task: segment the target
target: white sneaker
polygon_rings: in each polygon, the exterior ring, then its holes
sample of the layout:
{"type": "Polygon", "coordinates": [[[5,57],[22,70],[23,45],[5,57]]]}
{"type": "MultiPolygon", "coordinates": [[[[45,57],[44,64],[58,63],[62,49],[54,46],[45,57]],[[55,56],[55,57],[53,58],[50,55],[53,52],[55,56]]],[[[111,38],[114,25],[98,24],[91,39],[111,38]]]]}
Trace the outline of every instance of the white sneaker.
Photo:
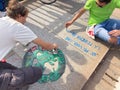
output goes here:
{"type": "Polygon", "coordinates": [[[95,39],[94,30],[94,25],[90,27],[87,27],[86,29],[86,33],[90,38],[95,39]]]}

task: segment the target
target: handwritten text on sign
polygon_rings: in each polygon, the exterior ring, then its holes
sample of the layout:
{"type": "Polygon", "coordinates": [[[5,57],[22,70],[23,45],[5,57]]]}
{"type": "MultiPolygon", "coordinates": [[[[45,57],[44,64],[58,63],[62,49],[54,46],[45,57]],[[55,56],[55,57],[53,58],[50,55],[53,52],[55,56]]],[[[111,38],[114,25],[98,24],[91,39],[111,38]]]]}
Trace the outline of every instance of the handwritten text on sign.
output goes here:
{"type": "Polygon", "coordinates": [[[80,50],[83,51],[84,53],[86,53],[94,57],[96,57],[99,54],[96,52],[102,48],[100,46],[98,46],[92,43],[94,43],[88,40],[88,39],[76,34],[75,32],[71,32],[71,31],[66,31],[69,32],[72,35],[72,38],[69,37],[69,36],[67,36],[65,38],[65,40],[73,44],[73,45],[75,45],[77,48],[79,48],[80,50]],[[88,48],[88,47],[93,48],[94,51],[92,51],[93,50],[88,48]],[[78,40],[73,40],[73,38],[78,40]],[[83,43],[83,44],[80,43],[83,43]],[[84,44],[84,45],[83,45],[84,44]]]}

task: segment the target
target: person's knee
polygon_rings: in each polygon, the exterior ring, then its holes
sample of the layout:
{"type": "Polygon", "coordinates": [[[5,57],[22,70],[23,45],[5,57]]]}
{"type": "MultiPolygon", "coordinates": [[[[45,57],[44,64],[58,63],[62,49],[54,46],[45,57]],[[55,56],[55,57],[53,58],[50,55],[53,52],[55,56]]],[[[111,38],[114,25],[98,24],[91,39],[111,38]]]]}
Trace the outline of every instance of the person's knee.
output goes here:
{"type": "Polygon", "coordinates": [[[34,74],[35,78],[35,80],[37,80],[41,78],[42,74],[42,72],[43,72],[41,67],[32,67],[33,69],[34,74]]]}
{"type": "Polygon", "coordinates": [[[24,68],[12,70],[11,74],[12,72],[12,77],[10,83],[9,88],[13,87],[17,88],[21,87],[20,88],[26,85],[32,84],[36,82],[41,78],[42,74],[42,68],[40,67],[26,67],[24,68]]]}
{"type": "Polygon", "coordinates": [[[26,85],[27,84],[31,84],[36,82],[41,78],[42,74],[42,68],[40,67],[29,67],[24,69],[23,69],[25,77],[24,76],[25,80],[26,85]]]}

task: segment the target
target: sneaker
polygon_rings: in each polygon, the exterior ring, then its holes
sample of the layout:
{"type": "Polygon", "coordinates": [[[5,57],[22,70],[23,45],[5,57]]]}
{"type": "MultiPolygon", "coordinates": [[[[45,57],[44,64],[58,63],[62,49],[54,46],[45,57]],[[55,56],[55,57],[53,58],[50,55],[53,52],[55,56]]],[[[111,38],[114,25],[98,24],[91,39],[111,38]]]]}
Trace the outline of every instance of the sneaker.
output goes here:
{"type": "Polygon", "coordinates": [[[90,38],[95,39],[94,30],[94,26],[90,26],[92,27],[87,27],[86,29],[86,33],[90,38]]]}

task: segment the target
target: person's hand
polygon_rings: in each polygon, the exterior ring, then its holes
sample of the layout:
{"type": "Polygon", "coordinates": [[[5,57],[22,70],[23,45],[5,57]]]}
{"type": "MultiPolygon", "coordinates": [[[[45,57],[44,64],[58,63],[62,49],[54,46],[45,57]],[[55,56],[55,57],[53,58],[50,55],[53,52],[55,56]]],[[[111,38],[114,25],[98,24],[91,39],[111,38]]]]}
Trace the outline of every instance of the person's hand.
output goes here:
{"type": "Polygon", "coordinates": [[[59,46],[55,43],[53,43],[53,45],[52,49],[57,49],[58,47],[59,46]]]}
{"type": "Polygon", "coordinates": [[[120,30],[113,30],[109,32],[109,36],[110,35],[115,37],[120,36],[120,30]]]}
{"type": "Polygon", "coordinates": [[[72,21],[68,21],[65,25],[66,29],[67,28],[72,24],[72,21]]]}
{"type": "Polygon", "coordinates": [[[51,43],[43,41],[41,38],[37,38],[32,41],[32,42],[42,47],[42,49],[50,50],[58,48],[58,45],[55,43],[51,43]]]}
{"type": "Polygon", "coordinates": [[[50,45],[50,46],[45,49],[50,50],[51,50],[59,48],[57,47],[59,46],[55,43],[51,44],[50,45]]]}

